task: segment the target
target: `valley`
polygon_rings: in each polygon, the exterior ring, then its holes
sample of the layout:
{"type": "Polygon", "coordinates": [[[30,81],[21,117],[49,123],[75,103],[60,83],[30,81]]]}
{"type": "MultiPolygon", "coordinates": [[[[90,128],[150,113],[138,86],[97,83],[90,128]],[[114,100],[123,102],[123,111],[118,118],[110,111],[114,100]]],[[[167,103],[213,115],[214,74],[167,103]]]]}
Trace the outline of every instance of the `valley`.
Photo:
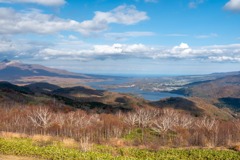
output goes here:
{"type": "MultiPolygon", "coordinates": [[[[224,110],[219,112],[224,112],[229,115],[236,116],[235,111],[238,111],[239,105],[238,101],[240,96],[239,89],[240,72],[236,72],[216,73],[204,75],[174,76],[146,77],[115,76],[87,75],[60,70],[37,65],[31,65],[13,61],[4,60],[0,63],[1,65],[0,74],[4,77],[4,81],[0,82],[1,101],[7,102],[15,95],[13,102],[24,102],[24,104],[36,104],[40,102],[45,104],[49,101],[54,101],[73,108],[77,108],[89,111],[94,110],[100,113],[115,113],[119,111],[131,111],[140,107],[155,107],[155,103],[159,103],[158,107],[163,108],[166,106],[173,108],[187,111],[188,101],[195,105],[198,108],[203,108],[194,104],[203,103],[211,108],[220,108],[224,110]],[[7,70],[11,69],[14,66],[17,73],[8,74],[7,70]],[[179,105],[179,100],[183,103],[183,107],[174,107],[171,105],[179,105]],[[166,103],[169,99],[177,100],[166,103]],[[231,109],[229,111],[225,111],[224,109],[231,109]],[[33,75],[29,77],[28,73],[33,75]]],[[[203,110],[208,110],[207,107],[203,110]]]]}
{"type": "Polygon", "coordinates": [[[240,35],[239,31],[240,21],[240,0],[171,0],[89,0],[0,0],[0,160],[240,160],[240,35]]]}
{"type": "Polygon", "coordinates": [[[17,155],[47,159],[54,159],[72,157],[72,153],[78,159],[92,159],[92,155],[97,155],[111,160],[115,154],[120,159],[128,157],[139,159],[144,157],[138,157],[138,153],[142,152],[142,156],[155,157],[165,159],[169,156],[170,150],[162,148],[169,148],[176,159],[188,153],[188,159],[193,159],[200,150],[207,149],[200,156],[215,158],[222,154],[224,150],[234,158],[238,157],[239,125],[239,100],[240,96],[239,89],[239,72],[223,73],[196,76],[152,77],[139,78],[134,77],[87,75],[75,73],[44,67],[44,71],[39,72],[39,66],[7,61],[2,61],[0,73],[4,79],[0,83],[0,153],[13,155],[17,155]],[[6,67],[8,71],[10,65],[15,65],[16,75],[6,74],[6,67]],[[10,151],[14,144],[19,144],[14,148],[16,152],[10,151]],[[171,150],[175,147],[185,149],[179,150],[171,150]],[[219,152],[215,149],[224,146],[219,152]],[[196,145],[199,149],[191,150],[196,145]],[[53,155],[59,150],[61,154],[53,155]],[[230,136],[226,136],[226,128],[230,136]]]}

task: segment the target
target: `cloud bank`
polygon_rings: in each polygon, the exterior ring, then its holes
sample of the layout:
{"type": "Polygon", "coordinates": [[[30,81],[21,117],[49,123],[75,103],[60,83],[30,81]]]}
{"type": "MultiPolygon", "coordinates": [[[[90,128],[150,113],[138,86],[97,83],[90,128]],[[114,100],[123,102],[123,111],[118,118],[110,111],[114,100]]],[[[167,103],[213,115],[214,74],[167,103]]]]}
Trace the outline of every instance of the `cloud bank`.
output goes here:
{"type": "Polygon", "coordinates": [[[156,46],[145,45],[140,43],[136,44],[123,44],[117,43],[110,45],[106,45],[102,44],[96,45],[89,44],[75,39],[70,36],[68,40],[63,40],[59,41],[54,44],[49,44],[37,42],[3,39],[5,38],[0,39],[0,55],[4,57],[17,57],[20,59],[26,58],[39,60],[58,59],[80,60],[83,61],[99,60],[112,59],[127,59],[131,58],[140,59],[157,59],[180,60],[196,60],[216,62],[240,62],[240,44],[219,45],[196,47],[191,47],[186,43],[182,43],[178,45],[172,47],[156,46]]]}
{"type": "Polygon", "coordinates": [[[58,32],[63,31],[75,31],[80,33],[84,35],[88,35],[101,32],[107,30],[110,24],[114,24],[132,25],[144,20],[148,19],[146,12],[138,11],[135,6],[122,5],[114,9],[107,12],[96,11],[94,16],[92,20],[88,20],[81,22],[69,19],[64,19],[57,17],[53,15],[43,13],[39,10],[33,9],[28,11],[24,11],[18,12],[16,10],[9,8],[0,8],[0,34],[24,34],[28,33],[45,34],[49,34],[58,32]]]}

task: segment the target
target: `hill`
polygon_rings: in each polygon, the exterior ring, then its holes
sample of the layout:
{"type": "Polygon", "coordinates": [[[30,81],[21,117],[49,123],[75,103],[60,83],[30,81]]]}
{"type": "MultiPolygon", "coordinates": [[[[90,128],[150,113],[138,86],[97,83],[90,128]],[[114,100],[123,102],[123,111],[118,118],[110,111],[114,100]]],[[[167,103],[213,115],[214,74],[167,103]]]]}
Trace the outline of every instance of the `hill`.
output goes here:
{"type": "Polygon", "coordinates": [[[25,88],[27,88],[33,92],[36,93],[49,93],[60,88],[59,86],[52,84],[51,84],[44,82],[40,82],[38,83],[33,83],[25,86],[25,88]]]}
{"type": "Polygon", "coordinates": [[[12,84],[8,82],[0,82],[0,101],[2,105],[5,103],[10,104],[8,103],[13,103],[23,104],[30,103],[32,101],[33,97],[31,96],[33,93],[30,89],[26,87],[22,87],[15,85],[12,84]]]}
{"type": "Polygon", "coordinates": [[[36,83],[24,86],[14,85],[8,82],[0,82],[0,99],[1,103],[12,103],[20,105],[42,104],[46,104],[48,105],[52,103],[56,103],[56,101],[60,105],[71,107],[72,109],[76,108],[88,111],[88,112],[105,113],[114,113],[118,111],[122,111],[124,112],[133,110],[137,107],[147,107],[148,105],[147,101],[127,94],[123,94],[112,92],[105,91],[101,90],[96,90],[89,87],[85,87],[81,86],[73,87],[62,88],[56,85],[45,83],[36,83]]]}
{"type": "Polygon", "coordinates": [[[163,99],[162,100],[154,102],[151,102],[152,105],[156,107],[165,108],[172,108],[181,111],[189,113],[194,116],[200,117],[198,116],[204,116],[215,117],[221,119],[230,119],[233,117],[231,112],[221,109],[220,109],[217,107],[200,98],[194,97],[185,98],[179,97],[173,97],[169,98],[163,99]]]}
{"type": "Polygon", "coordinates": [[[49,105],[57,102],[61,106],[66,106],[74,109],[78,108],[89,112],[100,113],[115,113],[118,111],[126,112],[134,110],[137,108],[160,107],[161,108],[172,108],[186,112],[191,114],[195,116],[203,116],[205,115],[210,116],[217,117],[221,119],[227,119],[232,118],[230,112],[220,109],[213,105],[199,98],[180,98],[180,97],[164,99],[156,102],[150,102],[138,97],[132,95],[114,92],[110,92],[103,90],[98,90],[88,87],[79,86],[75,87],[69,87],[63,88],[56,85],[45,83],[36,83],[24,86],[19,86],[6,82],[0,82],[0,98],[1,102],[10,103],[14,103],[22,105],[41,104],[45,104],[49,105]]]}
{"type": "Polygon", "coordinates": [[[225,107],[230,108],[236,111],[240,111],[240,74],[236,75],[230,75],[214,80],[207,81],[189,84],[187,85],[183,88],[178,90],[172,91],[174,93],[183,94],[190,97],[197,97],[202,98],[211,103],[219,107],[225,107]]]}

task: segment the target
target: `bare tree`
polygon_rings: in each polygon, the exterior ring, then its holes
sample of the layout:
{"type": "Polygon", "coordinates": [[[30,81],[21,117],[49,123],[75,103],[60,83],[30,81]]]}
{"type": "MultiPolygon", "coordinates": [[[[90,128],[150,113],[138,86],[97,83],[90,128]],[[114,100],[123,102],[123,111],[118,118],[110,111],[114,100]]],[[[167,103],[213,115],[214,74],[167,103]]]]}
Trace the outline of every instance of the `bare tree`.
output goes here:
{"type": "Polygon", "coordinates": [[[66,123],[70,126],[79,128],[83,128],[89,125],[94,121],[98,121],[99,119],[98,115],[94,115],[88,116],[87,115],[80,112],[71,112],[67,114],[66,119],[66,123]]]}
{"type": "Polygon", "coordinates": [[[124,123],[125,123],[130,126],[134,126],[143,127],[143,128],[148,127],[159,114],[160,113],[159,110],[155,109],[140,109],[135,112],[129,113],[125,115],[123,119],[124,123]]]}
{"type": "Polygon", "coordinates": [[[160,134],[164,134],[165,133],[169,130],[174,129],[172,128],[176,126],[178,121],[178,117],[173,117],[163,116],[161,117],[154,121],[154,122],[151,127],[151,129],[160,134]]]}
{"type": "Polygon", "coordinates": [[[209,118],[206,116],[204,116],[204,117],[195,121],[195,125],[200,128],[204,128],[208,130],[209,131],[213,130],[215,126],[216,127],[218,125],[218,121],[214,118],[209,118]]]}
{"type": "Polygon", "coordinates": [[[138,119],[138,124],[139,126],[144,128],[149,126],[153,121],[159,114],[159,110],[155,109],[149,110],[151,109],[141,109],[137,111],[138,119]]]}
{"type": "Polygon", "coordinates": [[[234,126],[235,126],[237,131],[239,132],[240,130],[240,119],[237,119],[233,121],[234,126]]]}
{"type": "Polygon", "coordinates": [[[75,118],[76,119],[75,122],[76,127],[80,128],[84,128],[89,125],[91,124],[91,118],[86,115],[84,115],[76,113],[75,118]]]}
{"type": "Polygon", "coordinates": [[[123,118],[124,123],[125,123],[130,126],[132,127],[138,124],[138,120],[139,118],[137,114],[138,113],[130,113],[126,114],[123,118]]]}
{"type": "Polygon", "coordinates": [[[169,130],[172,130],[175,126],[180,125],[181,125],[182,122],[183,124],[183,120],[181,120],[179,114],[175,111],[172,109],[164,109],[163,112],[163,114],[155,120],[151,126],[151,129],[160,134],[165,133],[169,130]]]}
{"type": "MultiPolygon", "coordinates": [[[[218,139],[219,125],[219,121],[218,121],[214,118],[210,118],[206,116],[203,117],[203,118],[196,120],[195,124],[199,130],[202,130],[204,134],[201,135],[203,138],[204,145],[213,146],[215,146],[217,143],[218,139]]],[[[230,135],[229,133],[228,136],[230,135]]]]}
{"type": "Polygon", "coordinates": [[[63,125],[64,127],[66,117],[65,114],[59,113],[55,115],[55,122],[62,130],[63,125]]]}
{"type": "Polygon", "coordinates": [[[32,111],[28,116],[31,121],[32,122],[34,126],[42,128],[44,132],[45,135],[46,133],[46,129],[52,125],[54,121],[52,114],[49,110],[48,108],[44,107],[41,107],[37,108],[38,109],[32,111]]]}
{"type": "Polygon", "coordinates": [[[192,116],[186,115],[182,114],[184,115],[180,115],[178,116],[178,120],[176,126],[179,127],[183,128],[184,129],[188,129],[192,127],[193,126],[194,118],[192,116]]]}

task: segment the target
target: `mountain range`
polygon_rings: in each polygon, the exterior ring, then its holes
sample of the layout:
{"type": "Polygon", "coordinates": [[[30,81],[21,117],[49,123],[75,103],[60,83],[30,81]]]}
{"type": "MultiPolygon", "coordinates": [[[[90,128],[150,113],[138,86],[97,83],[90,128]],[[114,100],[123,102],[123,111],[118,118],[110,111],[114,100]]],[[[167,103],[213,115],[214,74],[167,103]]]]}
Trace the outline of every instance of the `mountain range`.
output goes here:
{"type": "Polygon", "coordinates": [[[172,92],[185,95],[187,97],[172,97],[153,102],[148,101],[133,95],[114,92],[110,92],[105,90],[99,90],[83,85],[86,82],[103,81],[112,78],[107,76],[98,76],[75,73],[57,69],[49,68],[41,65],[27,64],[16,61],[3,60],[0,64],[0,100],[1,104],[33,105],[46,104],[51,104],[56,103],[60,106],[64,106],[70,109],[82,109],[90,112],[105,113],[115,113],[118,111],[127,112],[135,109],[141,107],[145,108],[150,107],[171,108],[191,114],[195,116],[213,116],[222,119],[229,119],[237,115],[234,113],[240,111],[240,72],[235,72],[220,74],[222,73],[214,73],[221,76],[216,79],[191,83],[178,90],[172,91],[172,92]]]}
{"type": "Polygon", "coordinates": [[[57,69],[51,68],[36,64],[25,64],[19,61],[11,61],[7,59],[6,59],[0,62],[0,80],[2,81],[6,81],[11,82],[17,84],[26,84],[38,82],[50,82],[50,81],[55,84],[62,85],[77,85],[82,84],[87,82],[98,81],[109,78],[111,77],[103,76],[91,75],[76,73],[71,72],[64,70],[57,69]]]}
{"type": "Polygon", "coordinates": [[[227,74],[226,76],[212,80],[207,81],[197,82],[190,84],[187,85],[180,89],[171,92],[175,93],[182,94],[189,97],[197,97],[201,98],[210,103],[214,105],[222,108],[227,107],[225,108],[230,108],[236,111],[240,111],[240,73],[239,71],[237,75],[235,71],[234,74],[227,74]]]}
{"type": "Polygon", "coordinates": [[[115,113],[119,111],[123,112],[127,112],[135,110],[137,108],[150,108],[148,107],[172,108],[177,110],[180,112],[185,112],[195,116],[208,116],[215,117],[221,119],[231,119],[234,115],[231,111],[227,111],[210,104],[203,100],[199,98],[185,98],[175,97],[163,99],[159,101],[153,102],[148,101],[138,97],[133,96],[133,95],[107,91],[103,90],[98,90],[87,87],[80,86],[74,87],[69,87],[63,88],[59,86],[47,83],[35,83],[23,86],[19,86],[12,84],[8,82],[0,82],[0,106],[3,105],[10,107],[10,106],[37,105],[42,105],[59,106],[66,109],[71,110],[80,109],[84,110],[88,112],[101,113],[115,113]]]}

